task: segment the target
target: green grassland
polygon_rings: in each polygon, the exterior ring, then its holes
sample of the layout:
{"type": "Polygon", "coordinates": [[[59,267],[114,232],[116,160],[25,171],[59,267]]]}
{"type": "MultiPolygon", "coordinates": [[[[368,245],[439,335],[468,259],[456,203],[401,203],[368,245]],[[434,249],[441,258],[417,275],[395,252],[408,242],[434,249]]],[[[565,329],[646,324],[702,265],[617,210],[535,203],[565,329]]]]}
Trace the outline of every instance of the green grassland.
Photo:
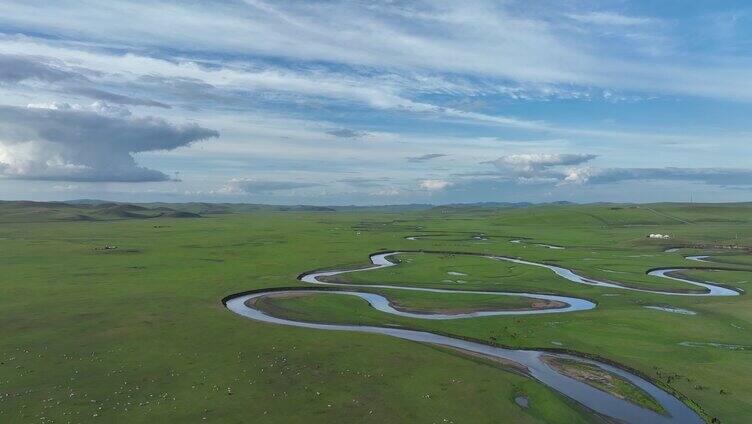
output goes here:
{"type": "MultiPolygon", "coordinates": [[[[500,364],[453,351],[376,335],[291,328],[253,322],[226,311],[219,299],[233,293],[260,288],[305,286],[296,277],[307,270],[368,264],[369,253],[387,250],[403,251],[397,267],[335,277],[353,283],[555,293],[585,298],[597,303],[597,309],[575,313],[433,321],[397,317],[373,310],[361,299],[332,294],[262,299],[259,307],[301,320],[394,325],[447,333],[511,347],[565,349],[601,357],[636,370],[688,398],[708,415],[729,424],[752,421],[752,350],[727,346],[752,346],[752,254],[752,205],[555,205],[528,207],[443,207],[402,211],[280,209],[255,207],[191,205],[73,205],[8,202],[0,205],[0,422],[213,422],[495,422],[524,423],[601,421],[562,396],[500,364]],[[594,277],[665,290],[689,290],[686,284],[645,275],[648,268],[714,266],[684,259],[684,255],[709,254],[728,271],[684,271],[689,278],[715,281],[745,290],[745,295],[727,298],[670,296],[578,285],[559,278],[546,269],[469,256],[423,253],[418,251],[489,253],[560,265],[594,277]],[[652,304],[693,310],[697,315],[683,315],[643,308],[652,304]],[[670,233],[671,240],[646,239],[650,232],[670,233]],[[529,398],[528,409],[515,405],[516,395],[529,398]],[[565,246],[563,250],[545,249],[534,242],[565,246]],[[676,253],[664,253],[666,247],[681,247],[676,253]]],[[[475,295],[449,296],[382,289],[376,291],[407,309],[425,311],[528,307],[529,299],[475,295]]]]}

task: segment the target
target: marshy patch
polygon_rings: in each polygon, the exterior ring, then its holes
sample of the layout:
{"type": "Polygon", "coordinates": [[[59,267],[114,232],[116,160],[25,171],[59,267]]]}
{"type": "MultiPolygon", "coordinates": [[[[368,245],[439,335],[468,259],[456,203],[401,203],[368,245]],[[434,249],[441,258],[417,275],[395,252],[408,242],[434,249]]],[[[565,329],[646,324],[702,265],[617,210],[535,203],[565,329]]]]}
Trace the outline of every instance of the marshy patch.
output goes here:
{"type": "Polygon", "coordinates": [[[736,351],[752,351],[752,345],[743,345],[723,343],[709,342],[698,342],[685,341],[678,343],[680,346],[697,348],[708,347],[736,351]]]}
{"type": "Polygon", "coordinates": [[[697,312],[686,309],[676,307],[660,305],[647,305],[642,308],[655,310],[672,313],[687,315],[697,315],[697,312]]]}
{"type": "Polygon", "coordinates": [[[529,407],[529,399],[525,396],[517,396],[514,398],[514,402],[520,407],[524,409],[528,409],[529,407]]]}

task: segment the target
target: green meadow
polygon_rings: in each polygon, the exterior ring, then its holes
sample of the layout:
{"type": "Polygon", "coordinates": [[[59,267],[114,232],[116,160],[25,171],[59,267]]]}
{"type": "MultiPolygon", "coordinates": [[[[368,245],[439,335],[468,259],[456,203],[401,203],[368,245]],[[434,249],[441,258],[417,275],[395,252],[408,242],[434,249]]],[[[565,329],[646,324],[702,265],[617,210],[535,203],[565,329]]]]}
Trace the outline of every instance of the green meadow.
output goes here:
{"type": "MultiPolygon", "coordinates": [[[[276,315],[303,321],[397,326],[443,333],[514,348],[565,350],[606,360],[635,371],[682,397],[709,422],[744,423],[752,421],[752,260],[752,204],[552,205],[524,207],[441,207],[412,210],[351,210],[191,205],[74,205],[7,202],[0,208],[0,422],[72,423],[91,422],[142,423],[164,422],[273,423],[308,422],[492,422],[533,423],[605,422],[588,410],[504,364],[437,347],[377,335],[292,328],[255,322],[230,313],[221,302],[222,297],[248,290],[279,287],[306,287],[296,276],[309,270],[366,265],[371,252],[398,251],[396,267],[329,277],[334,282],[558,294],[585,298],[597,304],[595,309],[575,313],[490,317],[437,321],[400,317],[375,311],[362,299],[332,294],[263,298],[257,307],[276,315]],[[576,284],[558,277],[547,269],[451,252],[499,255],[558,265],[594,278],[617,281],[636,288],[693,292],[699,287],[646,275],[654,267],[690,267],[681,276],[698,281],[712,281],[743,292],[739,297],[674,296],[576,284]],[[689,315],[651,309],[644,306],[679,308],[695,312],[689,315]],[[687,255],[709,255],[712,263],[686,260],[687,255]],[[648,239],[650,233],[669,234],[670,239],[648,239]],[[529,400],[526,408],[514,401],[520,395],[529,400]],[[552,250],[537,243],[565,247],[552,250]]],[[[367,288],[389,298],[397,308],[419,312],[531,308],[531,300],[515,296],[453,295],[367,288]]]]}

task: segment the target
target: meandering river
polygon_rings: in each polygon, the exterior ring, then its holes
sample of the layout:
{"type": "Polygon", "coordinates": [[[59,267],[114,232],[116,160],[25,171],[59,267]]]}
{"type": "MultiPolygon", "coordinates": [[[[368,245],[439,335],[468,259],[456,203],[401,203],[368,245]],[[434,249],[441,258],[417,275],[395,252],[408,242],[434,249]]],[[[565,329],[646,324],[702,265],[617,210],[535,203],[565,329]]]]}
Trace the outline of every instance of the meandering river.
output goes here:
{"type": "MultiPolygon", "coordinates": [[[[677,398],[642,377],[615,366],[583,357],[547,351],[503,348],[429,332],[389,327],[316,323],[290,320],[273,316],[255,308],[253,300],[272,294],[321,293],[322,289],[311,287],[310,289],[266,290],[237,294],[224,299],[226,307],[239,315],[262,322],[317,330],[352,331],[386,335],[406,340],[443,346],[513,362],[525,368],[530,377],[576,401],[598,413],[624,423],[703,423],[698,414],[677,398]],[[574,360],[594,366],[627,380],[654,398],[667,413],[660,414],[598,389],[564,374],[541,359],[546,356],[574,360]]],[[[574,297],[532,293],[484,291],[470,291],[404,286],[336,283],[321,280],[326,277],[355,272],[364,272],[398,265],[388,259],[401,252],[384,252],[369,256],[373,264],[362,268],[318,271],[303,274],[298,278],[304,282],[319,286],[336,286],[347,290],[329,291],[325,292],[346,296],[355,296],[365,300],[374,308],[383,312],[412,318],[438,320],[457,319],[485,316],[567,313],[592,309],[597,305],[587,300],[574,297]],[[566,306],[557,308],[468,312],[452,314],[428,313],[415,313],[394,309],[386,297],[377,294],[358,291],[363,288],[390,289],[456,294],[480,294],[500,296],[516,296],[562,303],[566,306]]],[[[571,270],[553,265],[500,256],[484,256],[489,259],[547,268],[563,279],[580,284],[677,296],[736,296],[739,292],[708,282],[702,283],[668,275],[682,268],[670,268],[651,270],[648,275],[671,279],[705,288],[705,293],[690,293],[641,289],[610,281],[604,281],[582,276],[571,270]]]]}

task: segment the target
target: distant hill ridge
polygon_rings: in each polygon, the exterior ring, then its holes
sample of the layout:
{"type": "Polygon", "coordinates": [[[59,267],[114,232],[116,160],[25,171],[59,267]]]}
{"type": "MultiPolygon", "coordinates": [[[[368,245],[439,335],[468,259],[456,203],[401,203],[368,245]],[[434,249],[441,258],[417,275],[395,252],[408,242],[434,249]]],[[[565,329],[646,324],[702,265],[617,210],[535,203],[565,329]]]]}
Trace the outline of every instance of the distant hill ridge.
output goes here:
{"type": "MultiPolygon", "coordinates": [[[[77,199],[68,201],[47,201],[43,202],[25,201],[0,201],[0,222],[80,221],[100,221],[124,219],[191,218],[198,218],[209,215],[257,212],[379,212],[397,212],[427,211],[441,208],[454,210],[473,209],[478,210],[492,208],[513,208],[534,206],[532,203],[513,203],[491,202],[468,204],[454,204],[439,206],[428,204],[416,204],[365,206],[355,206],[274,205],[243,203],[214,203],[204,202],[170,203],[157,202],[151,203],[137,203],[119,202],[94,199],[77,199]]],[[[557,202],[557,204],[567,204],[570,202],[557,202]]]]}
{"type": "Polygon", "coordinates": [[[642,221],[652,222],[652,218],[658,216],[678,222],[688,223],[693,220],[712,221],[714,214],[728,212],[731,208],[739,210],[739,220],[746,221],[749,217],[747,208],[752,207],[752,203],[659,203],[646,205],[617,203],[597,203],[582,205],[564,201],[537,204],[525,202],[489,202],[440,205],[418,204],[371,206],[266,205],[258,204],[193,202],[185,203],[131,203],[107,201],[92,199],[83,199],[62,202],[0,201],[0,223],[11,223],[61,221],[101,221],[131,219],[192,218],[226,214],[262,212],[354,212],[387,213],[421,212],[446,214],[479,213],[495,213],[495,211],[532,208],[551,208],[551,210],[567,210],[575,208],[597,207],[615,212],[627,209],[635,209],[643,211],[643,215],[651,217],[642,221]],[[673,217],[671,213],[677,208],[681,208],[692,215],[691,219],[673,217]]]}
{"type": "Polygon", "coordinates": [[[200,218],[201,214],[166,207],[152,208],[145,205],[101,201],[93,202],[43,202],[21,201],[0,201],[0,222],[30,222],[53,221],[100,221],[122,219],[188,218],[200,218]]]}

